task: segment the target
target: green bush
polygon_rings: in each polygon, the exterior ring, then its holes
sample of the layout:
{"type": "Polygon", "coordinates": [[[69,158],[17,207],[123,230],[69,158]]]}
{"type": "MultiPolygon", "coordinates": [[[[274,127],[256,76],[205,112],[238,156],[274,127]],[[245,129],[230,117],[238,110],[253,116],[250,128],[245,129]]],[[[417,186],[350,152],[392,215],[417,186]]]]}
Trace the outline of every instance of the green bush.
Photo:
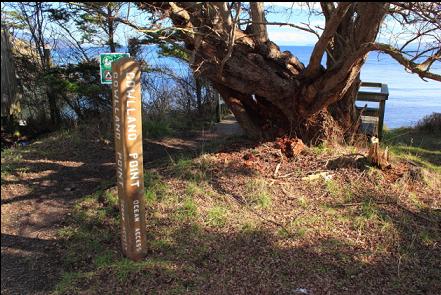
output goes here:
{"type": "Polygon", "coordinates": [[[420,130],[423,131],[430,132],[434,132],[441,133],[441,113],[437,113],[435,112],[431,114],[426,116],[417,122],[415,127],[420,130]]]}
{"type": "Polygon", "coordinates": [[[171,127],[169,122],[161,120],[144,120],[143,123],[143,135],[148,138],[159,138],[171,135],[173,134],[173,131],[171,127]]]}

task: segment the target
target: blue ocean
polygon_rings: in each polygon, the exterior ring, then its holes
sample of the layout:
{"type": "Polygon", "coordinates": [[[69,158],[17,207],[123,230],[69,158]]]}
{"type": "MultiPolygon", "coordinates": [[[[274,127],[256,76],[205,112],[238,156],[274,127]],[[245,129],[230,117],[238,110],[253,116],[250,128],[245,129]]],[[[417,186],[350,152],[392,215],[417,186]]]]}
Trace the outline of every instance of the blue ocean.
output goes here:
{"type": "MultiPolygon", "coordinates": [[[[441,112],[441,83],[436,81],[428,80],[427,82],[420,79],[418,75],[409,73],[405,71],[404,67],[399,64],[388,55],[371,52],[361,72],[361,80],[367,82],[374,82],[387,83],[389,90],[389,98],[386,103],[385,118],[385,123],[386,127],[391,128],[406,127],[414,125],[417,121],[434,112],[441,112]]],[[[155,67],[162,68],[166,67],[171,68],[179,74],[184,75],[188,73],[188,66],[174,58],[158,56],[158,51],[156,45],[152,45],[143,47],[142,54],[144,59],[150,66],[155,67]]],[[[307,64],[313,48],[312,46],[281,46],[281,50],[289,50],[305,64],[307,64]]],[[[441,75],[441,66],[439,62],[433,65],[432,70],[441,75]]],[[[95,48],[93,55],[98,57],[100,53],[106,52],[106,48],[95,48]]],[[[120,48],[119,52],[125,52],[127,48],[120,48]]]]}
{"type": "MultiPolygon", "coordinates": [[[[361,80],[368,82],[378,82],[387,84],[389,89],[389,98],[386,103],[385,118],[385,123],[388,128],[408,127],[413,125],[419,120],[425,116],[435,112],[441,113],[441,82],[429,80],[426,82],[420,79],[418,75],[409,73],[405,71],[404,67],[397,62],[388,55],[371,52],[368,57],[368,59],[361,71],[361,80]]],[[[307,64],[313,47],[309,46],[281,46],[281,50],[289,50],[304,63],[307,64]]],[[[436,73],[441,74],[441,66],[439,62],[431,68],[436,73]]]]}

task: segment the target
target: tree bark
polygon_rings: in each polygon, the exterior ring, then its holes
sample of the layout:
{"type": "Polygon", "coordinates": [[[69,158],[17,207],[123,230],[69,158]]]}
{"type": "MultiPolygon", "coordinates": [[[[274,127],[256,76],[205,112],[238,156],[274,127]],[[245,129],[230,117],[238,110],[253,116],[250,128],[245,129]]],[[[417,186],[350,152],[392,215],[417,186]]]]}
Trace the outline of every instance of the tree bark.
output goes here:
{"type": "Polygon", "coordinates": [[[114,40],[114,17],[110,2],[107,6],[107,20],[106,18],[108,29],[108,43],[110,48],[110,52],[113,53],[117,52],[116,51],[116,46],[114,40]]]}
{"type": "MultiPolygon", "coordinates": [[[[193,68],[213,83],[243,128],[253,138],[270,138],[284,134],[301,137],[306,143],[316,143],[322,140],[342,140],[355,130],[357,125],[357,116],[354,103],[360,81],[359,76],[360,70],[366,59],[371,45],[375,40],[388,5],[384,3],[340,3],[336,6],[331,3],[323,3],[322,7],[326,20],[326,26],[312,53],[309,64],[306,68],[297,58],[287,51],[282,52],[279,47],[268,39],[262,3],[250,3],[251,25],[244,31],[237,27],[231,16],[237,15],[237,11],[232,13],[225,3],[185,4],[174,2],[160,2],[153,5],[157,10],[170,18],[175,26],[183,29],[175,37],[183,41],[187,49],[194,52],[193,68]],[[325,68],[320,64],[325,51],[329,52],[325,68]],[[192,33],[197,26],[197,34],[192,33]],[[232,44],[231,35],[235,36],[232,44]]],[[[152,5],[138,3],[140,9],[151,9],[152,5]]]]}

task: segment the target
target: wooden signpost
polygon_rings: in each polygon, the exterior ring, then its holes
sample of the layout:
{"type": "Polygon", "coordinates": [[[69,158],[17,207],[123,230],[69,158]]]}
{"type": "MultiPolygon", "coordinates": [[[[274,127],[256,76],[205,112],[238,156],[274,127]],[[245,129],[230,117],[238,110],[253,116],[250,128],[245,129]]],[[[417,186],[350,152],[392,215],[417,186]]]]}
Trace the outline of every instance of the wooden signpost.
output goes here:
{"type": "Polygon", "coordinates": [[[113,112],[117,178],[118,193],[121,218],[121,236],[123,252],[127,257],[133,260],[138,260],[143,258],[146,254],[145,212],[144,197],[143,159],[142,140],[141,95],[140,77],[141,73],[138,65],[133,59],[126,57],[118,60],[112,63],[112,90],[113,112]]]}

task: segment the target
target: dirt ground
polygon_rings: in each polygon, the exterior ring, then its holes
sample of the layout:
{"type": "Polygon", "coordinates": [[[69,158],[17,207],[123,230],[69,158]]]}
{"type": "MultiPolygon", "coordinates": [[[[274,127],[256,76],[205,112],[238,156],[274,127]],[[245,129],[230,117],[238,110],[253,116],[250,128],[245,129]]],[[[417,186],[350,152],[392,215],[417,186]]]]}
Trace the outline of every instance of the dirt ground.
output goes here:
{"type": "MultiPolygon", "coordinates": [[[[214,132],[203,132],[189,138],[171,138],[144,141],[144,156],[146,172],[147,230],[149,242],[148,259],[135,264],[121,257],[117,206],[115,202],[113,148],[108,141],[89,136],[80,130],[66,134],[56,134],[19,149],[2,153],[2,269],[1,294],[184,294],[440,294],[441,231],[441,196],[439,174],[419,169],[412,161],[394,160],[392,168],[384,172],[366,165],[366,150],[362,148],[322,146],[309,148],[283,140],[257,145],[239,138],[222,139],[236,133],[234,125],[229,123],[214,132]]],[[[436,145],[430,152],[438,156],[436,145]]]]}
{"type": "MultiPolygon", "coordinates": [[[[46,294],[54,288],[62,273],[62,265],[60,261],[64,249],[57,239],[57,231],[65,225],[65,220],[77,200],[113,183],[115,171],[113,147],[108,141],[88,138],[80,131],[74,131],[70,134],[57,134],[42,138],[25,147],[9,150],[7,155],[2,155],[1,216],[1,294],[46,294]]],[[[219,130],[200,132],[189,138],[167,138],[160,140],[144,140],[144,159],[146,167],[157,160],[180,152],[199,151],[212,141],[222,136],[231,135],[237,132],[237,123],[224,121],[216,126],[219,130]]]]}

